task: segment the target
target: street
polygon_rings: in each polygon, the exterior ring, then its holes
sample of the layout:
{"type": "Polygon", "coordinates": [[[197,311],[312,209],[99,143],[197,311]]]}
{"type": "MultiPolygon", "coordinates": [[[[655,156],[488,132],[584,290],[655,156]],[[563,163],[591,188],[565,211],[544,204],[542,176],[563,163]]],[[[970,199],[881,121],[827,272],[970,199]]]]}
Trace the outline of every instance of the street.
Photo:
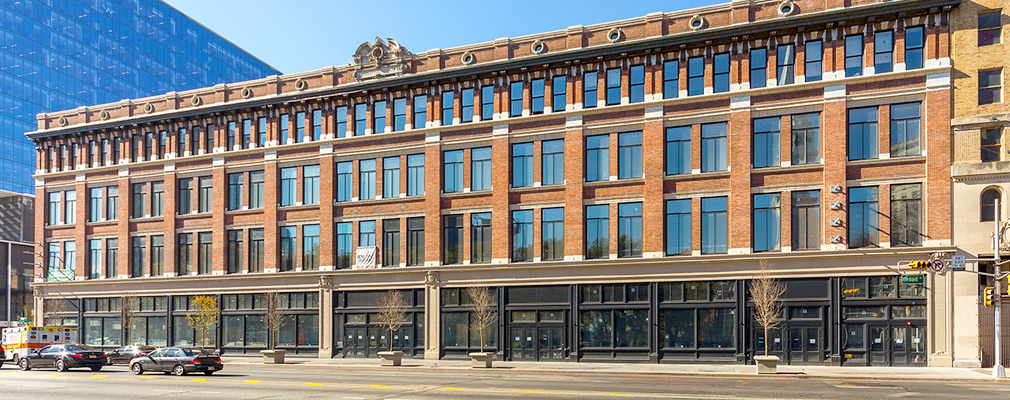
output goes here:
{"type": "Polygon", "coordinates": [[[263,366],[231,365],[219,374],[176,376],[154,373],[135,376],[123,366],[108,367],[97,373],[86,370],[73,370],[63,373],[47,370],[20,371],[8,363],[0,371],[0,385],[5,399],[96,399],[107,400],[143,398],[292,399],[324,398],[328,399],[505,398],[552,398],[597,399],[621,397],[669,399],[777,399],[800,398],[822,399],[937,398],[1004,399],[1010,397],[1010,384],[989,382],[864,380],[860,379],[828,379],[790,376],[770,377],[720,377],[601,373],[556,373],[508,371],[503,369],[464,371],[422,369],[407,366],[388,370],[315,367],[292,365],[263,366]]]}

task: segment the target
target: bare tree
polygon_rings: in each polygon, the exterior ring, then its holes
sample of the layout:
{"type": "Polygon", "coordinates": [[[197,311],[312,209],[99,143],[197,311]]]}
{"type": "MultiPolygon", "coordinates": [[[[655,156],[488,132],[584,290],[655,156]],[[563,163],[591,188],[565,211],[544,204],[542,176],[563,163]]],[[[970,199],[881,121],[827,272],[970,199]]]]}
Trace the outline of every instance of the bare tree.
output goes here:
{"type": "Polygon", "coordinates": [[[750,293],[754,307],[754,317],[756,321],[764,330],[765,344],[764,355],[769,356],[769,332],[782,324],[783,303],[782,298],[786,289],[784,284],[771,276],[768,261],[761,261],[757,278],[751,282],[750,293]]]}
{"type": "Polygon", "coordinates": [[[44,299],[43,324],[47,326],[55,326],[57,325],[62,326],[62,314],[68,311],[67,308],[67,303],[65,299],[54,297],[44,299]]]}
{"type": "Polygon", "coordinates": [[[392,351],[393,345],[393,332],[400,329],[406,316],[406,311],[407,305],[405,300],[399,291],[393,290],[385,293],[380,300],[380,311],[378,317],[380,324],[388,330],[390,334],[389,341],[389,351],[392,351]]]}
{"type": "Polygon", "coordinates": [[[200,331],[200,342],[201,350],[204,350],[205,344],[206,333],[217,323],[220,312],[218,305],[217,300],[214,296],[195,296],[190,303],[190,312],[187,316],[187,319],[195,330],[200,331]]]}
{"type": "Polygon", "coordinates": [[[266,311],[263,317],[268,332],[272,339],[270,342],[270,349],[274,350],[276,346],[278,333],[279,329],[284,325],[284,317],[286,313],[281,309],[281,295],[277,292],[269,292],[265,294],[266,307],[267,305],[266,311]]]}
{"type": "Polygon", "coordinates": [[[486,286],[478,286],[465,289],[472,303],[467,307],[473,317],[472,324],[472,329],[478,330],[480,341],[480,352],[484,353],[484,331],[497,321],[497,302],[490,289],[486,286]]]}
{"type": "Polygon", "coordinates": [[[131,295],[124,295],[121,300],[121,310],[122,326],[126,332],[126,339],[129,344],[132,344],[132,340],[130,340],[132,333],[132,323],[136,318],[136,312],[139,311],[140,305],[140,300],[138,297],[131,295]]]}

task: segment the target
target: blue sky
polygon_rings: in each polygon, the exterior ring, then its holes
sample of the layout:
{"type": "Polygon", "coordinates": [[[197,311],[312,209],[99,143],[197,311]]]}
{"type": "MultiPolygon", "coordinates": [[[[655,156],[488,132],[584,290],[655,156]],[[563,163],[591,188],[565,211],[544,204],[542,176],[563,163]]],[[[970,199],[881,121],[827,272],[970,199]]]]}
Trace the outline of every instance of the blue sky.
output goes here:
{"type": "Polygon", "coordinates": [[[646,15],[656,11],[674,11],[725,2],[729,0],[654,0],[512,1],[506,6],[485,6],[489,1],[433,0],[404,1],[400,0],[369,1],[323,0],[164,0],[169,4],[243,48],[284,73],[294,73],[348,63],[355,48],[363,42],[374,40],[375,36],[393,38],[412,52],[418,53],[435,48],[446,48],[566,28],[573,25],[586,25],[646,15]]]}

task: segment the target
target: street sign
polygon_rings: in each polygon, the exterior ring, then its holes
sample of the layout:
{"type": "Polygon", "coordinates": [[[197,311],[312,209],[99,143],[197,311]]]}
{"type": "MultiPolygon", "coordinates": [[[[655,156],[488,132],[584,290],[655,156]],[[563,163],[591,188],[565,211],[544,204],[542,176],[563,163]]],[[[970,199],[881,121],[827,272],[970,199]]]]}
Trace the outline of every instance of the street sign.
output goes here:
{"type": "Polygon", "coordinates": [[[900,284],[924,284],[924,275],[920,274],[916,275],[902,275],[900,284]]]}
{"type": "Polygon", "coordinates": [[[930,263],[930,269],[934,272],[940,272],[944,270],[944,261],[940,259],[933,259],[930,263]]]}
{"type": "Polygon", "coordinates": [[[965,256],[958,256],[956,255],[952,257],[951,270],[954,271],[966,271],[966,260],[965,256]]]}

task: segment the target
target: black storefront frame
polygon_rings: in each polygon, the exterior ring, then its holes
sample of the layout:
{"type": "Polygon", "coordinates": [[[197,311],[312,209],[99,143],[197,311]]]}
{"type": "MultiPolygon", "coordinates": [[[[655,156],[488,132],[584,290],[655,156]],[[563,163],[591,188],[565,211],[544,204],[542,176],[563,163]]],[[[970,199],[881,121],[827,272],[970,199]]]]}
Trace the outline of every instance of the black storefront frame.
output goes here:
{"type": "MultiPolygon", "coordinates": [[[[388,291],[333,291],[333,358],[371,358],[375,352],[388,350],[387,346],[364,346],[365,355],[348,354],[348,349],[352,348],[356,350],[363,348],[358,346],[349,346],[347,337],[348,333],[355,334],[363,329],[365,334],[362,340],[370,341],[367,337],[369,332],[388,332],[377,323],[370,322],[370,316],[381,311],[377,301],[374,306],[348,306],[347,297],[349,293],[365,293],[380,296],[388,291]],[[345,316],[364,314],[365,321],[361,323],[355,323],[347,324],[345,316]]],[[[424,289],[402,289],[400,294],[409,293],[406,311],[410,323],[404,323],[396,334],[402,335],[405,330],[411,331],[410,346],[393,346],[394,350],[403,351],[404,356],[412,358],[423,357],[426,337],[423,324],[425,304],[424,289]]]]}

